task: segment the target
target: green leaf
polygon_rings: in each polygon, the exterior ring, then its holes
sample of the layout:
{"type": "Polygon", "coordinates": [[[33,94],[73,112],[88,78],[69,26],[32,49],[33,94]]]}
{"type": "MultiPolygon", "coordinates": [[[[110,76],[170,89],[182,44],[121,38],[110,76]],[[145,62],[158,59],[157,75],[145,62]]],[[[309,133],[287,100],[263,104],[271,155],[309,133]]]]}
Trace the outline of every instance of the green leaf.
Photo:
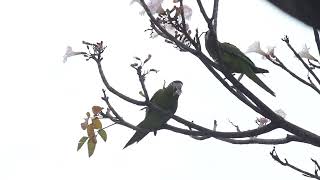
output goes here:
{"type": "Polygon", "coordinates": [[[104,129],[100,129],[99,131],[98,129],[98,133],[102,139],[106,142],[107,138],[107,134],[105,130],[104,129]]]}
{"type": "Polygon", "coordinates": [[[96,144],[96,140],[95,139],[91,139],[91,137],[88,141],[87,146],[88,144],[88,154],[90,158],[93,154],[95,149],[96,144]]]}
{"type": "Polygon", "coordinates": [[[78,152],[86,141],[87,141],[88,137],[87,136],[84,136],[79,140],[77,150],[78,152]]]}

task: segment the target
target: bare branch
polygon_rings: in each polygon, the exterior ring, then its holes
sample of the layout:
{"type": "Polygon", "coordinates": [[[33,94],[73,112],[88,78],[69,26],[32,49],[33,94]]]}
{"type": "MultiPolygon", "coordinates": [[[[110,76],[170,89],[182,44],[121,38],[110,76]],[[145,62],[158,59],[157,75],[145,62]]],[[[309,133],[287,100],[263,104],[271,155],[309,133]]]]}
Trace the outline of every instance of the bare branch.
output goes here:
{"type": "Polygon", "coordinates": [[[319,34],[318,30],[314,27],[313,29],[315,38],[315,42],[316,42],[319,54],[320,56],[320,41],[319,34]]]}
{"type": "Polygon", "coordinates": [[[303,174],[304,176],[317,179],[320,179],[320,176],[316,175],[318,174],[313,174],[304,170],[303,170],[300,168],[289,163],[287,159],[284,159],[284,161],[281,160],[279,156],[278,156],[276,152],[275,147],[273,147],[273,149],[270,153],[271,157],[276,161],[282,165],[285,166],[290,167],[290,168],[303,174]]]}
{"type": "Polygon", "coordinates": [[[218,10],[219,0],[214,0],[214,4],[213,11],[211,19],[212,20],[213,18],[214,22],[213,29],[217,34],[217,25],[218,21],[217,20],[218,14],[218,10]]]}
{"type": "MultiPolygon", "coordinates": [[[[204,133],[200,131],[197,131],[189,129],[190,130],[180,128],[170,125],[167,124],[162,127],[162,129],[165,129],[178,133],[191,136],[193,139],[200,140],[205,140],[210,138],[214,138],[219,140],[233,144],[256,144],[273,145],[286,144],[290,142],[298,142],[305,143],[309,143],[305,141],[297,136],[293,135],[287,135],[287,136],[283,138],[273,139],[267,139],[250,137],[246,139],[223,138],[220,136],[214,137],[216,136],[207,135],[203,135],[204,133]]],[[[218,132],[221,133],[227,133],[225,132],[218,132]]]]}
{"type": "Polygon", "coordinates": [[[129,97],[121,93],[112,87],[108,82],[105,76],[102,68],[101,63],[100,61],[96,61],[96,63],[97,63],[100,76],[104,84],[108,90],[117,96],[126,101],[137,105],[142,106],[146,105],[146,103],[145,102],[136,100],[129,97]]]}
{"type": "Polygon", "coordinates": [[[205,11],[205,10],[202,4],[201,0],[197,0],[198,5],[201,13],[209,27],[209,25],[210,23],[212,28],[212,20],[210,20],[206,12],[205,11]]]}
{"type": "Polygon", "coordinates": [[[308,71],[316,80],[318,84],[320,84],[320,80],[310,67],[305,63],[301,57],[294,49],[291,45],[289,41],[289,40],[288,36],[285,36],[282,40],[286,43],[289,48],[295,55],[304,66],[308,71]]]}
{"type": "Polygon", "coordinates": [[[273,60],[269,58],[271,57],[267,57],[268,60],[277,66],[281,68],[291,75],[293,77],[302,83],[308,86],[314,90],[318,93],[320,94],[320,90],[312,83],[310,83],[300,77],[294,73],[283,64],[278,57],[275,56],[274,58],[276,59],[273,60]]]}
{"type": "Polygon", "coordinates": [[[183,27],[182,29],[183,33],[188,40],[189,41],[190,41],[193,46],[197,49],[198,49],[199,45],[192,39],[187,31],[186,25],[185,21],[184,10],[183,0],[180,0],[180,7],[181,11],[182,23],[183,27]]]}

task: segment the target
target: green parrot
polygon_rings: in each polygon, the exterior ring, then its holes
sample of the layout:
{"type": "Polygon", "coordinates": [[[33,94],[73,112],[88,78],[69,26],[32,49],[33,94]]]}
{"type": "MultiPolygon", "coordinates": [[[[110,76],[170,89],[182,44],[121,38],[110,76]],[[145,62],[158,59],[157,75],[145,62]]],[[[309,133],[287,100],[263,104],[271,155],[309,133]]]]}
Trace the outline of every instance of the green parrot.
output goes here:
{"type": "MultiPolygon", "coordinates": [[[[218,43],[218,47],[220,50],[221,55],[221,59],[224,63],[224,64],[231,72],[232,73],[239,73],[244,74],[262,88],[268,92],[272,95],[275,96],[275,94],[266,84],[262,82],[256,74],[259,73],[266,73],[270,72],[268,70],[257,67],[255,65],[240,49],[233,45],[229,43],[225,42],[224,43],[216,42],[218,43]]],[[[207,31],[205,37],[205,45],[208,52],[210,56],[214,59],[218,58],[217,57],[214,45],[215,45],[214,41],[216,41],[216,35],[212,33],[214,32],[207,31]]]]}
{"type": "MultiPolygon", "coordinates": [[[[164,86],[163,88],[158,90],[152,97],[150,101],[150,102],[166,111],[169,111],[174,114],[176,112],[178,105],[178,99],[182,92],[181,88],[182,88],[183,83],[180,81],[173,81],[165,88],[164,86]]],[[[144,130],[145,131],[136,131],[132,138],[126,144],[123,149],[136,142],[138,142],[142,139],[150,132],[155,132],[171,118],[169,116],[155,110],[151,109],[147,109],[145,117],[143,121],[136,126],[138,127],[144,130]]]]}

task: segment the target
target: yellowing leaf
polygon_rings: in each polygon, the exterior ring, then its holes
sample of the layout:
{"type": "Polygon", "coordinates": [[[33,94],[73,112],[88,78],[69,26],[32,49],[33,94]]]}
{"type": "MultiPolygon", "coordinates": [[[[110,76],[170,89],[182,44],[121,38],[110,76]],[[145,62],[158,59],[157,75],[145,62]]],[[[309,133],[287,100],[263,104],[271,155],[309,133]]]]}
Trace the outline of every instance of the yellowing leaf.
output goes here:
{"type": "Polygon", "coordinates": [[[89,124],[87,127],[87,132],[88,136],[90,139],[94,137],[95,136],[93,124],[89,124]]]}
{"type": "Polygon", "coordinates": [[[97,106],[93,106],[92,109],[93,114],[96,115],[100,113],[103,109],[103,107],[97,106]]]}
{"type": "Polygon", "coordinates": [[[78,152],[80,149],[87,140],[89,138],[86,136],[84,136],[79,140],[77,150],[78,152]]]}
{"type": "Polygon", "coordinates": [[[98,129],[98,133],[102,139],[106,142],[107,138],[107,134],[105,130],[104,129],[100,129],[99,131],[98,129]]]}
{"type": "Polygon", "coordinates": [[[95,138],[91,139],[91,137],[88,141],[87,146],[88,144],[88,154],[90,158],[94,152],[96,144],[96,142],[95,138]]]}
{"type": "Polygon", "coordinates": [[[98,117],[97,117],[92,120],[93,128],[96,129],[101,129],[102,128],[102,124],[98,117]]]}

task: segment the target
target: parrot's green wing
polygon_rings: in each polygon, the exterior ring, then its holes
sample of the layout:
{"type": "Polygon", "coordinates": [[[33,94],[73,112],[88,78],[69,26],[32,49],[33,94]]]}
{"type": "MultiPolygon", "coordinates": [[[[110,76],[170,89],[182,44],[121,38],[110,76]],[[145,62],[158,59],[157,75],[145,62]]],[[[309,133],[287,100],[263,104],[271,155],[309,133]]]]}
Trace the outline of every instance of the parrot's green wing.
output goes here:
{"type": "MultiPolygon", "coordinates": [[[[136,142],[138,142],[146,136],[153,127],[158,125],[159,124],[156,117],[155,111],[151,109],[147,108],[146,111],[146,115],[144,120],[136,126],[146,131],[136,131],[134,135],[132,137],[127,143],[124,147],[123,149],[136,142]]],[[[150,100],[153,104],[154,103],[160,99],[163,93],[164,89],[159,89],[152,97],[150,100]]]]}
{"type": "MultiPolygon", "coordinates": [[[[225,42],[224,43],[220,43],[220,47],[222,52],[225,54],[225,53],[230,54],[233,56],[237,57],[243,61],[247,64],[252,67],[255,67],[255,65],[241,50],[232,44],[225,42]]],[[[231,59],[230,61],[232,61],[231,59]]]]}
{"type": "Polygon", "coordinates": [[[231,73],[240,73],[244,74],[248,77],[258,85],[268,92],[274,96],[275,96],[274,92],[265,84],[260,80],[256,74],[257,73],[268,73],[268,70],[256,67],[254,63],[238,48],[235,46],[229,43],[222,43],[218,42],[216,37],[215,32],[207,31],[205,37],[205,45],[207,50],[209,54],[213,59],[217,59],[217,55],[215,49],[219,47],[219,49],[221,53],[221,60],[231,73]],[[217,41],[218,45],[218,47],[215,47],[215,41],[217,41]]]}
{"type": "MultiPolygon", "coordinates": [[[[219,43],[220,46],[222,54],[222,58],[226,65],[230,70],[231,72],[242,73],[244,74],[261,87],[275,97],[275,93],[264,83],[259,78],[255,73],[257,73],[257,71],[263,72],[264,69],[260,68],[257,68],[253,62],[239,49],[235,46],[229,43],[219,43]]],[[[264,71],[268,72],[267,70],[264,71]]]]}
{"type": "MultiPolygon", "coordinates": [[[[235,46],[229,43],[224,42],[219,44],[222,52],[223,56],[228,56],[228,58],[224,59],[225,63],[229,64],[233,64],[234,59],[241,60],[243,64],[244,63],[245,63],[250,66],[255,73],[266,73],[270,72],[268,70],[256,67],[254,63],[238,48],[235,46]]],[[[234,67],[232,72],[241,73],[241,71],[239,67],[234,67]]]]}

